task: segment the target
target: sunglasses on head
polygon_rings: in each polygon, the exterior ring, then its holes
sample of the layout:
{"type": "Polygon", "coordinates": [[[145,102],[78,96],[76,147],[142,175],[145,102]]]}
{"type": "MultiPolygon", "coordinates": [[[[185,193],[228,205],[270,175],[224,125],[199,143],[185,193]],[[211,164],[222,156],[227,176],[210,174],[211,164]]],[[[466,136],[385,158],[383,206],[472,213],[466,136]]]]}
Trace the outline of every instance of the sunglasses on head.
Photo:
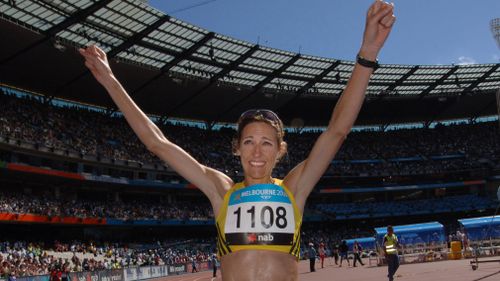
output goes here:
{"type": "Polygon", "coordinates": [[[246,119],[253,119],[257,117],[257,116],[261,116],[265,119],[270,121],[273,122],[279,123],[280,121],[279,116],[278,118],[277,114],[270,110],[264,109],[251,109],[246,111],[241,114],[239,119],[240,121],[246,119]]]}

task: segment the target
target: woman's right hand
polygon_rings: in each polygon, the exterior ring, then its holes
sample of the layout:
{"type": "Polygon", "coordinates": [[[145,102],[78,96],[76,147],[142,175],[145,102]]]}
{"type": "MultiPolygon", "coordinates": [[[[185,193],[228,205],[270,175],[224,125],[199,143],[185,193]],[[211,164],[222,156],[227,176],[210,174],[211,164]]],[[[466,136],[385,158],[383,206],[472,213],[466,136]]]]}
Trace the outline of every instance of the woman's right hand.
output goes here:
{"type": "Polygon", "coordinates": [[[168,140],[161,131],[135,103],[114,75],[111,69],[105,52],[94,44],[85,48],[78,49],[80,53],[85,59],[85,64],[99,83],[105,88],[138,137],[145,146],[179,174],[206,194],[214,209],[214,213],[218,214],[225,192],[231,188],[234,183],[228,176],[214,169],[206,167],[200,163],[179,146],[168,140]]]}
{"type": "Polygon", "coordinates": [[[95,45],[91,45],[87,47],[79,49],[79,53],[85,58],[85,64],[99,83],[106,87],[107,84],[115,79],[114,75],[109,65],[106,53],[101,49],[95,45]]]}

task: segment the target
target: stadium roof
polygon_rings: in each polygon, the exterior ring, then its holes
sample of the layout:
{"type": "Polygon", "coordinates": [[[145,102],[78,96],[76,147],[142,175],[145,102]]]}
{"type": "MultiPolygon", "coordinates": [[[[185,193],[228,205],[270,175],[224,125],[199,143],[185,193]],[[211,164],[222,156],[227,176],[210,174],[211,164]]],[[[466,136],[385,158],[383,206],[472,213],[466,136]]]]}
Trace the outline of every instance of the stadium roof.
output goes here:
{"type": "MultiPolygon", "coordinates": [[[[165,117],[200,119],[210,122],[223,121],[234,122],[242,111],[249,108],[264,107],[276,110],[289,125],[294,120],[307,120],[306,125],[324,125],[328,121],[332,108],[346,84],[353,67],[354,62],[312,56],[269,48],[217,34],[168,16],[140,1],[42,0],[0,1],[0,27],[3,43],[0,49],[1,81],[6,84],[43,93],[51,98],[56,97],[113,108],[113,104],[84,67],[81,58],[73,49],[95,43],[102,47],[112,60],[112,67],[129,92],[145,111],[165,117]]],[[[430,122],[435,120],[492,115],[496,113],[495,91],[500,88],[500,64],[474,65],[384,65],[375,72],[368,88],[368,98],[357,124],[385,124],[417,121],[430,122]]]]}

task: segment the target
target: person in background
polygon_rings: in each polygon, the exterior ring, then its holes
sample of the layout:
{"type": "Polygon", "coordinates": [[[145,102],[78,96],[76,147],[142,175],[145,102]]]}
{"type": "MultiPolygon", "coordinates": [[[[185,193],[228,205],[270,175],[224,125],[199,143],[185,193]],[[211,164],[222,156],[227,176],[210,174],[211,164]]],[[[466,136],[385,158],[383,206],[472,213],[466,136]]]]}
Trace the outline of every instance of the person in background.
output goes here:
{"type": "Polygon", "coordinates": [[[326,255],[326,251],[325,246],[323,242],[321,242],[319,246],[318,251],[321,263],[321,268],[324,268],[324,260],[326,255]]]}
{"type": "Polygon", "coordinates": [[[394,232],[393,227],[389,225],[387,228],[387,232],[383,238],[384,248],[383,246],[385,256],[388,266],[388,275],[389,281],[394,281],[394,275],[399,267],[400,263],[399,262],[398,249],[400,246],[397,236],[394,232]]]}
{"type": "Polygon", "coordinates": [[[363,250],[362,246],[357,242],[359,241],[354,241],[353,247],[354,259],[353,263],[353,267],[354,267],[358,266],[356,264],[358,260],[360,264],[362,265],[360,266],[364,266],[364,264],[361,259],[361,255],[363,250]]]}
{"type": "Polygon", "coordinates": [[[213,271],[213,278],[215,278],[217,276],[217,272],[218,262],[216,254],[214,253],[211,258],[212,267],[213,271]]]}
{"type": "Polygon", "coordinates": [[[348,251],[349,249],[346,240],[343,240],[342,243],[339,248],[340,254],[340,260],[339,267],[342,267],[343,260],[345,259],[347,262],[348,266],[350,266],[350,264],[348,256],[348,251]]]}
{"type": "Polygon", "coordinates": [[[198,272],[197,268],[197,264],[196,259],[195,257],[191,257],[192,273],[197,272],[198,272]]]}
{"type": "Polygon", "coordinates": [[[311,241],[309,244],[309,246],[308,255],[310,263],[310,272],[315,272],[315,264],[317,252],[315,248],[314,249],[314,245],[311,241]]]}
{"type": "Polygon", "coordinates": [[[334,259],[335,265],[338,265],[339,255],[339,246],[338,241],[334,243],[332,247],[332,255],[334,259]]]}

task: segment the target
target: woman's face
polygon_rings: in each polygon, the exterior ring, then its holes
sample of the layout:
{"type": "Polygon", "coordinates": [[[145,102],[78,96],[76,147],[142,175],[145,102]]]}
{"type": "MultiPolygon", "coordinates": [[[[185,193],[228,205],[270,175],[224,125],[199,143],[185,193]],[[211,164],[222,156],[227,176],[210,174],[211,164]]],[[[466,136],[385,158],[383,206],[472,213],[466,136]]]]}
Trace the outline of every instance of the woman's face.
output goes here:
{"type": "Polygon", "coordinates": [[[280,146],[278,143],[276,129],[270,125],[264,122],[252,122],[245,126],[241,134],[241,138],[238,145],[237,151],[237,155],[239,155],[245,175],[245,180],[248,184],[265,183],[269,183],[272,173],[272,171],[280,155],[280,146]]]}

